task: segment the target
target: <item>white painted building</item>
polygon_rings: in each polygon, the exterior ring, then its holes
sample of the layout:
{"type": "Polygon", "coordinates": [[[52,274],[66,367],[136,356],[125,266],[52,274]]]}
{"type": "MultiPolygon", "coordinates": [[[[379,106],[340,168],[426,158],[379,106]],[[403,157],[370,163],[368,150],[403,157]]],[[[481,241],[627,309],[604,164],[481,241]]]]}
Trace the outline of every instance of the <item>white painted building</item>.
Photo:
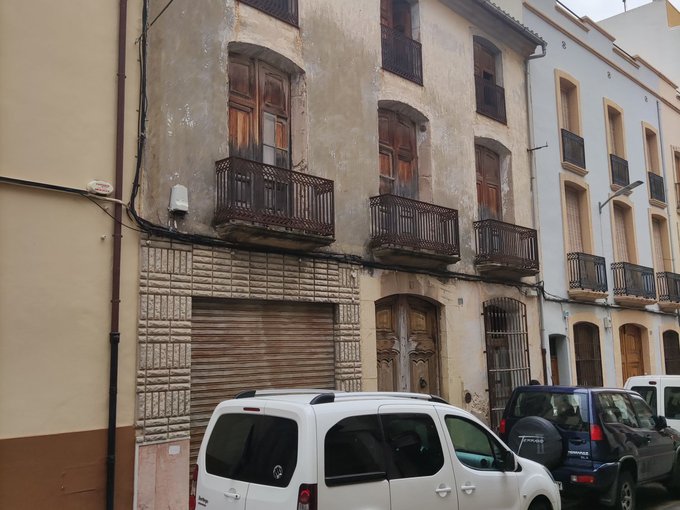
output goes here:
{"type": "Polygon", "coordinates": [[[499,2],[526,25],[542,35],[548,43],[546,58],[530,61],[531,151],[534,157],[544,294],[542,337],[553,384],[621,386],[627,377],[638,373],[664,373],[678,346],[678,324],[676,310],[679,301],[673,252],[677,253],[676,211],[667,206],[668,189],[660,148],[665,135],[660,128],[661,105],[677,115],[679,105],[658,92],[667,80],[644,61],[631,57],[616,45],[614,39],[591,20],[578,17],[554,0],[533,0],[529,2],[499,2]],[[669,346],[676,346],[664,355],[664,339],[669,346]]]}
{"type": "Polygon", "coordinates": [[[667,0],[655,0],[644,5],[598,22],[599,25],[616,38],[616,43],[627,51],[641,57],[666,75],[678,85],[680,81],[680,11],[667,0]]]}

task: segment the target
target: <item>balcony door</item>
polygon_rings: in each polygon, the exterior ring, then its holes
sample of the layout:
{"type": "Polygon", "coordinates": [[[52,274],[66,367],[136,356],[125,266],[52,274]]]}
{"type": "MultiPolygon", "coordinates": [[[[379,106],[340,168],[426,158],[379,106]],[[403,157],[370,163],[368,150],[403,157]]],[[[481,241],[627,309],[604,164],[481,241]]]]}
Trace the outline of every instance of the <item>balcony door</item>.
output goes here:
{"type": "Polygon", "coordinates": [[[475,145],[476,165],[476,176],[478,211],[479,220],[492,219],[502,220],[501,197],[500,164],[500,158],[498,154],[483,146],[475,145]]]}
{"type": "Polygon", "coordinates": [[[636,326],[630,324],[626,324],[619,329],[621,349],[623,382],[625,382],[630,377],[644,374],[644,364],[642,348],[642,337],[640,329],[636,326]]]}
{"type": "Polygon", "coordinates": [[[402,391],[433,394],[439,394],[439,345],[436,307],[428,302],[414,297],[401,295],[383,299],[376,303],[376,330],[378,377],[378,391],[402,391]]]}
{"type": "Polygon", "coordinates": [[[272,167],[287,169],[290,165],[290,79],[287,75],[264,62],[241,55],[232,54],[229,58],[229,153],[231,157],[239,157],[262,165],[244,164],[233,174],[229,189],[235,196],[236,205],[240,208],[253,209],[269,214],[280,216],[288,214],[290,208],[292,187],[287,173],[272,167]]]}
{"type": "Polygon", "coordinates": [[[629,244],[628,240],[629,236],[626,218],[627,211],[622,207],[614,204],[615,253],[617,262],[631,262],[631,257],[629,251],[629,244]]]}
{"type": "Polygon", "coordinates": [[[415,129],[415,123],[408,118],[393,111],[385,109],[379,109],[378,115],[379,121],[379,148],[380,170],[380,194],[392,194],[413,199],[418,199],[418,172],[415,129]]]}
{"type": "Polygon", "coordinates": [[[401,33],[407,37],[412,38],[411,5],[407,0],[381,0],[381,24],[396,31],[401,33]]]}

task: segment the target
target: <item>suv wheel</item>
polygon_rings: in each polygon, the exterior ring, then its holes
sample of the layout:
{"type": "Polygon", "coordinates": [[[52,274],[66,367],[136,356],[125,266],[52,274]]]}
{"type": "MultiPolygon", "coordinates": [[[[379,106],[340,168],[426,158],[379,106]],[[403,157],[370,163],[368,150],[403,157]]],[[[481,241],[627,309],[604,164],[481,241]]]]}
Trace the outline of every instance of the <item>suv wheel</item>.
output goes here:
{"type": "Polygon", "coordinates": [[[636,502],[636,487],[632,476],[629,471],[624,471],[619,474],[617,488],[616,500],[614,506],[614,510],[635,510],[636,502]]]}

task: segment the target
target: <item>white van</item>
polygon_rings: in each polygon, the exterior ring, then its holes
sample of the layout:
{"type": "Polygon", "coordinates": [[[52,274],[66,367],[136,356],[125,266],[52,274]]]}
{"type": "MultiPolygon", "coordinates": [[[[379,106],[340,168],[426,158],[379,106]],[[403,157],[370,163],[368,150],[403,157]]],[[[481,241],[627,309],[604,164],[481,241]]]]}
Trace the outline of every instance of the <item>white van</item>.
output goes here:
{"type": "Polygon", "coordinates": [[[665,416],[669,426],[680,431],[680,375],[646,375],[644,376],[635,376],[628,379],[625,384],[625,388],[635,391],[641,394],[647,403],[658,416],[665,416]]]}
{"type": "Polygon", "coordinates": [[[561,510],[560,492],[549,471],[538,463],[517,456],[485,425],[469,413],[446,403],[438,397],[411,393],[331,392],[327,390],[267,390],[240,394],[236,398],[218,404],[208,424],[199,452],[189,507],[201,510],[487,510],[561,510]]]}

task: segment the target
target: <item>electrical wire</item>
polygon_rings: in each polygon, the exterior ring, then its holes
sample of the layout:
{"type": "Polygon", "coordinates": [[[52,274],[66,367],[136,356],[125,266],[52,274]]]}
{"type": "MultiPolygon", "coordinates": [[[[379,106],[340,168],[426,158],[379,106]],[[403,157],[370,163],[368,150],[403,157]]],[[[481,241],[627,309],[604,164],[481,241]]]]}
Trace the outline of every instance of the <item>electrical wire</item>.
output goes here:
{"type": "MultiPolygon", "coordinates": [[[[147,34],[150,27],[170,5],[174,0],[170,1],[152,22],[148,24],[149,9],[148,0],[144,0],[142,8],[142,31],[137,41],[139,45],[138,54],[140,82],[139,93],[138,124],[137,153],[135,172],[127,211],[130,218],[140,227],[141,231],[153,236],[168,238],[182,242],[231,249],[243,249],[243,247],[219,238],[197,234],[185,233],[154,223],[140,216],[136,209],[136,201],[139,193],[146,141],[146,122],[148,105],[147,88],[147,34]]],[[[432,270],[386,264],[372,260],[367,260],[358,255],[323,252],[312,253],[292,250],[282,250],[248,247],[250,251],[272,253],[320,259],[328,259],[362,266],[367,268],[415,273],[456,280],[483,282],[516,288],[520,293],[522,288],[538,288],[535,283],[511,282],[472,274],[453,272],[445,270],[432,270]]]]}

